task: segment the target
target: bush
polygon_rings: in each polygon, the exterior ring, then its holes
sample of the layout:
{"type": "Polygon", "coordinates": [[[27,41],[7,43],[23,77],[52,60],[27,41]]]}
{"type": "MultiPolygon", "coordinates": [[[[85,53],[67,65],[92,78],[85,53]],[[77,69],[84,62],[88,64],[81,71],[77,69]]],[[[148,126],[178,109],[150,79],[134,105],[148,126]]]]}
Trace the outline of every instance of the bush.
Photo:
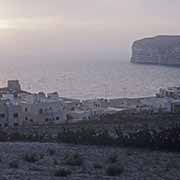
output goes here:
{"type": "Polygon", "coordinates": [[[59,165],[59,161],[58,163],[57,159],[54,159],[53,161],[54,165],[59,165]]]}
{"type": "Polygon", "coordinates": [[[24,160],[31,163],[34,163],[40,160],[41,158],[42,160],[44,156],[41,154],[37,154],[34,153],[30,154],[25,154],[24,156],[24,160]]]}
{"type": "Polygon", "coordinates": [[[102,169],[103,168],[101,164],[97,163],[93,163],[95,164],[93,165],[95,169],[102,169]]]}
{"type": "Polygon", "coordinates": [[[114,154],[110,155],[110,156],[108,160],[108,162],[112,163],[116,163],[118,161],[118,157],[117,154],[114,154]]]}
{"type": "Polygon", "coordinates": [[[19,167],[18,162],[19,161],[13,161],[9,163],[9,168],[17,169],[19,167]]]}
{"type": "Polygon", "coordinates": [[[8,134],[6,132],[0,131],[0,140],[1,142],[8,141],[8,134]]]}
{"type": "Polygon", "coordinates": [[[61,177],[68,177],[66,176],[71,175],[72,172],[70,170],[63,168],[59,168],[61,169],[56,170],[54,174],[54,176],[61,177]]]}
{"type": "Polygon", "coordinates": [[[49,148],[48,149],[47,151],[50,156],[52,156],[57,152],[53,149],[49,148]]]}
{"type": "Polygon", "coordinates": [[[21,141],[22,140],[23,142],[23,137],[20,133],[16,132],[14,133],[12,133],[8,135],[8,139],[11,141],[21,141]]]}
{"type": "Polygon", "coordinates": [[[61,132],[58,133],[58,141],[68,143],[78,144],[95,145],[112,145],[115,143],[115,139],[111,137],[110,133],[107,130],[103,129],[96,132],[97,131],[93,128],[82,128],[75,131],[74,130],[70,130],[65,128],[63,128],[61,132]]]}
{"type": "Polygon", "coordinates": [[[106,170],[106,174],[109,176],[118,176],[122,174],[124,170],[124,168],[120,165],[116,164],[112,164],[108,166],[106,170]]]}
{"type": "Polygon", "coordinates": [[[83,164],[83,160],[79,153],[74,153],[70,154],[66,154],[64,160],[65,160],[65,164],[73,166],[79,166],[83,164]]]}

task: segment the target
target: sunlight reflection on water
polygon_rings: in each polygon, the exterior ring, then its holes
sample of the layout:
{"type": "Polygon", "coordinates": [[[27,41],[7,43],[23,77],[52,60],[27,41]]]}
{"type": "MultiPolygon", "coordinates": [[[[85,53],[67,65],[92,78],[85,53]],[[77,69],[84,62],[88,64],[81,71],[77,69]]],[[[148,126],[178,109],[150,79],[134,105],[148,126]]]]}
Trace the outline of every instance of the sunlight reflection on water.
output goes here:
{"type": "Polygon", "coordinates": [[[77,62],[76,64],[62,63],[48,65],[34,66],[36,65],[26,66],[14,66],[8,69],[2,68],[0,72],[0,86],[4,86],[6,84],[6,80],[11,79],[19,79],[21,82],[24,89],[35,92],[38,91],[43,91],[47,92],[54,91],[58,91],[62,96],[66,96],[76,98],[116,97],[134,97],[154,95],[160,87],[175,86],[180,85],[180,68],[161,66],[146,65],[142,65],[132,64],[127,61],[121,62],[112,62],[77,62]]]}

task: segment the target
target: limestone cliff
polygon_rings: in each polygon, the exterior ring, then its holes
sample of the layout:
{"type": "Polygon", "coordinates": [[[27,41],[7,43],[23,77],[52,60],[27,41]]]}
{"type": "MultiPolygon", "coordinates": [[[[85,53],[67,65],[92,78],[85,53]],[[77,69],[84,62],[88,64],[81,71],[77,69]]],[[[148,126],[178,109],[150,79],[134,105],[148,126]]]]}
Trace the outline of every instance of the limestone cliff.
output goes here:
{"type": "Polygon", "coordinates": [[[158,64],[180,66],[180,36],[155,36],[157,37],[150,38],[146,38],[141,40],[135,41],[132,47],[132,53],[131,62],[134,63],[156,64],[158,64]]]}

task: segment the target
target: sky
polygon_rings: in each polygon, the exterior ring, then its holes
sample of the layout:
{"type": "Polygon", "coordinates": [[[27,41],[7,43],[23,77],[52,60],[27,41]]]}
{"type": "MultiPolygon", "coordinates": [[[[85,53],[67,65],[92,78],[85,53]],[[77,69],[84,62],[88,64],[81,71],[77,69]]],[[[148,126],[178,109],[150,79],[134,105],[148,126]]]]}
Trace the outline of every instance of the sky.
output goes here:
{"type": "Polygon", "coordinates": [[[179,26],[180,13],[179,9],[180,5],[180,0],[92,0],[27,0],[0,0],[0,64],[8,62],[12,63],[19,62],[23,63],[34,62],[49,62],[64,61],[93,60],[97,61],[104,60],[117,60],[128,59],[131,52],[131,46],[134,40],[146,37],[160,35],[176,35],[179,33],[180,25],[179,26]]]}

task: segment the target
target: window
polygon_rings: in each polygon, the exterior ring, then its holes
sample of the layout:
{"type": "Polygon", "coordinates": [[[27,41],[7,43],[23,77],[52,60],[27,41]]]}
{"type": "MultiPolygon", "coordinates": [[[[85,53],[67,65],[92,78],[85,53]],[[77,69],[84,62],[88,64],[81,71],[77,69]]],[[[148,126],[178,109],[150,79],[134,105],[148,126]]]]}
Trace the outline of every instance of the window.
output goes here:
{"type": "Polygon", "coordinates": [[[60,120],[60,119],[57,115],[56,120],[60,120]]]}
{"type": "Polygon", "coordinates": [[[7,127],[8,127],[8,123],[5,123],[4,126],[7,127]]]}
{"type": "Polygon", "coordinates": [[[33,122],[33,119],[30,119],[30,122],[33,122]]]}
{"type": "Polygon", "coordinates": [[[25,108],[25,112],[28,112],[28,108],[25,108]]]}
{"type": "Polygon", "coordinates": [[[25,120],[28,120],[28,117],[25,117],[25,120]]]}
{"type": "Polygon", "coordinates": [[[39,109],[39,114],[42,114],[43,113],[43,109],[39,109]]]}
{"type": "Polygon", "coordinates": [[[13,117],[14,115],[14,118],[18,118],[18,113],[14,113],[13,117]]]}
{"type": "Polygon", "coordinates": [[[66,117],[68,121],[74,119],[72,118],[74,117],[69,114],[67,114],[66,117]]]}
{"type": "Polygon", "coordinates": [[[46,117],[45,122],[48,122],[50,120],[47,118],[46,117]]]}
{"type": "Polygon", "coordinates": [[[14,126],[18,126],[19,124],[18,123],[14,123],[14,126]]]}

